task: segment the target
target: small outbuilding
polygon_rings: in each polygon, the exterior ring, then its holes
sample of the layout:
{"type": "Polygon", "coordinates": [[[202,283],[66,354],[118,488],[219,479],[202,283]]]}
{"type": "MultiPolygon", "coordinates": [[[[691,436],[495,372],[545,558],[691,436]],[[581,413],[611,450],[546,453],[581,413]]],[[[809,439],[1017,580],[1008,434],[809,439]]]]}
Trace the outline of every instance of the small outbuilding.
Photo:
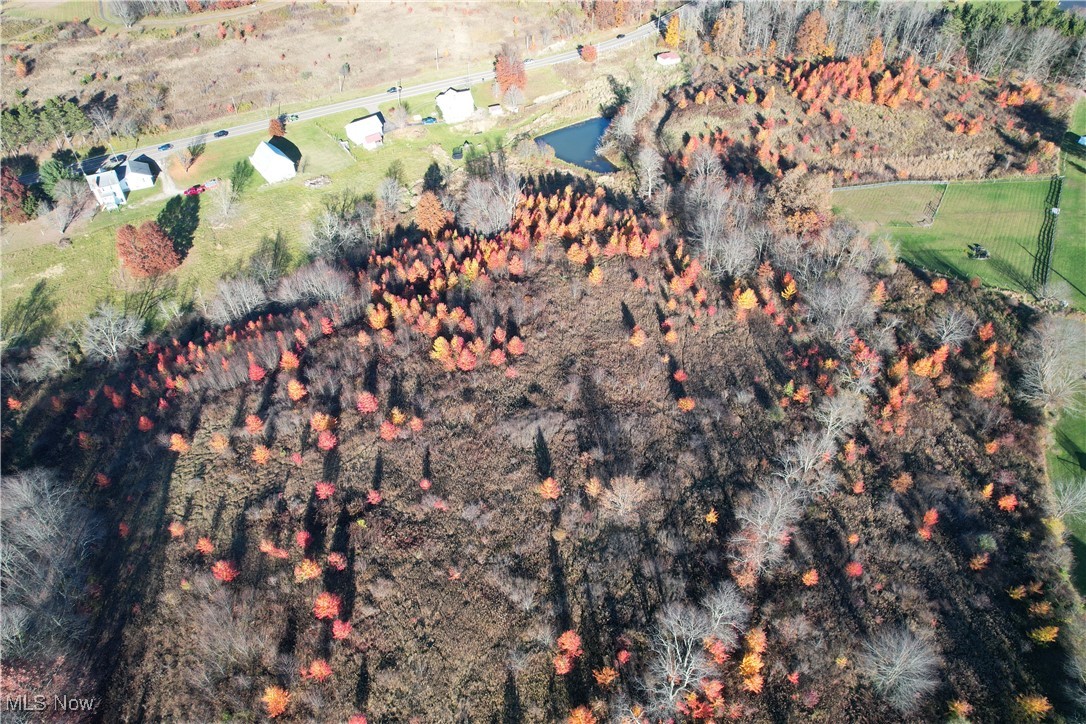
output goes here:
{"type": "Polygon", "coordinates": [[[491,104],[488,108],[489,116],[504,116],[504,110],[500,104],[491,104]]]}
{"type": "Polygon", "coordinates": [[[254,167],[268,183],[275,183],[289,179],[296,175],[295,163],[280,149],[265,141],[260,143],[249,160],[254,167]]]}
{"type": "Polygon", "coordinates": [[[127,186],[129,191],[151,188],[155,185],[157,173],[154,163],[144,155],[138,158],[131,160],[123,167],[123,181],[127,186]]]}
{"type": "Polygon", "coordinates": [[[97,173],[86,176],[88,184],[98,204],[108,210],[115,210],[126,203],[127,186],[119,176],[116,170],[97,173]]]}
{"type": "Polygon", "coordinates": [[[679,54],[673,51],[665,51],[656,55],[656,62],[662,66],[673,66],[679,64],[681,61],[679,54]]]}
{"type": "Polygon", "coordinates": [[[345,131],[347,136],[353,144],[360,146],[368,150],[374,150],[382,144],[384,119],[379,112],[365,117],[354,120],[345,126],[345,131]]]}
{"type": "Polygon", "coordinates": [[[474,99],[470,89],[459,90],[451,88],[437,96],[436,101],[437,106],[440,111],[445,122],[451,124],[457,123],[467,120],[475,111],[474,99]]]}

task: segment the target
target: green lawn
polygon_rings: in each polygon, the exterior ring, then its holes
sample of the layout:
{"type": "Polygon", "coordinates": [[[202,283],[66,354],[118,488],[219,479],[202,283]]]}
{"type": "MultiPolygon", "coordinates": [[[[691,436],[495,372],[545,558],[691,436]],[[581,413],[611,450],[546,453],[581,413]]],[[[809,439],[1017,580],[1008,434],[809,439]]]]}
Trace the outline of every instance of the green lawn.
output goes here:
{"type": "MultiPolygon", "coordinates": [[[[1086,148],[1077,144],[1078,136],[1086,133],[1086,101],[1079,101],[1075,107],[1068,132],[1064,138],[1061,169],[1065,177],[1061,202],[1061,213],[1056,235],[1055,256],[1074,260],[1080,270],[1086,263],[1086,169],[1086,148]]],[[[1048,452],[1049,477],[1053,479],[1068,478],[1086,480],[1086,414],[1064,415],[1054,429],[1054,444],[1048,452]]],[[[1086,518],[1071,523],[1072,538],[1071,543],[1075,556],[1074,579],[1079,590],[1086,595],[1086,518]]]]}
{"type": "MultiPolygon", "coordinates": [[[[951,183],[947,188],[934,222],[928,227],[916,225],[928,201],[938,196],[941,185],[909,185],[834,191],[834,205],[841,214],[872,226],[887,234],[898,244],[901,257],[922,267],[963,279],[978,277],[991,286],[1027,293],[1034,289],[1034,267],[1040,229],[1047,213],[1046,198],[1051,183],[1047,178],[1021,181],[951,183]],[[967,251],[971,243],[979,243],[989,250],[991,258],[985,261],[970,260],[967,251]]],[[[1065,280],[1069,299],[1078,309],[1086,309],[1086,260],[1081,238],[1076,243],[1063,228],[1064,219],[1061,215],[1058,237],[1052,265],[1052,280],[1065,280]]],[[[1069,198],[1065,195],[1064,208],[1069,210],[1069,198]]]]}

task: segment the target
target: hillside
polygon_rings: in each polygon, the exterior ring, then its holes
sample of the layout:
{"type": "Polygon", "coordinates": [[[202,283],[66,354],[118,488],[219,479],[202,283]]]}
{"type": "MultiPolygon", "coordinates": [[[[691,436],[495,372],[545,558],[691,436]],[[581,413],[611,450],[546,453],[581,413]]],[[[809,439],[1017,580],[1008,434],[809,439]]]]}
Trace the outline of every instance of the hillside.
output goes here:
{"type": "MultiPolygon", "coordinates": [[[[86,500],[90,551],[77,607],[90,633],[26,655],[41,668],[67,654],[65,674],[105,697],[106,720],[256,718],[392,721],[656,721],[666,717],[752,721],[934,721],[953,713],[983,721],[1077,711],[1071,693],[1081,684],[1080,602],[1065,575],[1067,552],[1044,478],[1040,416],[1013,398],[1037,313],[997,293],[926,277],[895,264],[879,245],[836,223],[769,240],[754,272],[714,281],[671,220],[579,178],[550,176],[527,181],[507,228],[484,236],[438,221],[433,241],[412,225],[351,264],[318,262],[276,282],[278,292],[308,288],[295,305],[271,304],[221,328],[197,318],[106,363],[83,362],[62,377],[7,390],[3,454],[6,487],[48,460],[59,486],[86,500]]],[[[49,620],[27,607],[30,630],[49,632],[49,620]]]]}

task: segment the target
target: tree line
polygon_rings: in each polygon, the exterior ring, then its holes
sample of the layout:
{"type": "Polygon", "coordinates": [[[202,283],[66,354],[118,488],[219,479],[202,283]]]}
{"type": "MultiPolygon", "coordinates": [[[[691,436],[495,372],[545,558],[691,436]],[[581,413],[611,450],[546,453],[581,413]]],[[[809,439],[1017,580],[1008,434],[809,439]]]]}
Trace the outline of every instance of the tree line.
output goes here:
{"type": "Polygon", "coordinates": [[[1016,71],[1042,82],[1056,78],[1081,82],[1086,76],[1086,19],[1059,8],[1055,0],[1036,2],[982,2],[937,4],[914,2],[802,2],[782,3],[759,0],[731,2],[699,0],[684,7],[682,15],[686,30],[686,51],[700,53],[703,41],[709,42],[715,52],[727,56],[758,54],[782,58],[789,55],[862,56],[877,38],[883,43],[887,60],[896,61],[914,55],[923,65],[960,68],[966,60],[973,70],[987,76],[1016,71]]]}

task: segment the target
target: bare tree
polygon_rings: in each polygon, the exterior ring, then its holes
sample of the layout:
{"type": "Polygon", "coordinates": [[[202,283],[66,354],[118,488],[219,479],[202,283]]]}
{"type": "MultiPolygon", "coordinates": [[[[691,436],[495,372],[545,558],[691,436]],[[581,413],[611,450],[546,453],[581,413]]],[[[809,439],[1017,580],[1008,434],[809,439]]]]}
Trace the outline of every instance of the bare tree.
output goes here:
{"type": "Polygon", "coordinates": [[[20,378],[33,381],[39,381],[64,372],[69,369],[71,362],[70,356],[71,346],[68,340],[57,337],[50,337],[31,350],[29,357],[18,370],[20,378]]]}
{"type": "Polygon", "coordinates": [[[1071,47],[1072,39],[1051,27],[1042,27],[1035,30],[1031,35],[1024,58],[1023,68],[1026,76],[1044,83],[1050,78],[1052,68],[1071,47]]]}
{"type": "Polygon", "coordinates": [[[1081,519],[1086,513],[1086,478],[1080,478],[1068,479],[1064,478],[1053,480],[1051,486],[1055,504],[1053,512],[1056,517],[1067,521],[1081,519]]]}
{"type": "Polygon", "coordinates": [[[1018,388],[1018,394],[1021,399],[1046,411],[1055,413],[1065,409],[1082,409],[1086,392],[1086,337],[1083,323],[1077,320],[1048,317],[1034,331],[1023,354],[1022,375],[1018,388]]]}
{"type": "Polygon", "coordinates": [[[134,315],[125,314],[112,305],[103,304],[86,320],[81,340],[81,349],[89,359],[112,361],[140,342],[144,325],[143,321],[134,315]]]}
{"type": "Polygon", "coordinates": [[[174,153],[174,156],[185,172],[188,172],[198,159],[202,156],[206,149],[206,137],[202,136],[198,136],[191,144],[177,148],[174,153]]]}
{"type": "Polygon", "coordinates": [[[272,298],[287,305],[320,301],[341,299],[349,295],[353,287],[350,277],[347,273],[335,269],[326,261],[322,259],[303,267],[281,280],[272,298]]]}
{"type": "Polygon", "coordinates": [[[466,227],[482,234],[493,234],[507,227],[510,221],[520,195],[521,181],[511,170],[501,169],[493,172],[489,178],[472,178],[467,185],[464,196],[459,208],[458,219],[466,227]]]}
{"type": "Polygon", "coordinates": [[[268,300],[263,288],[260,284],[249,278],[222,280],[218,283],[217,293],[206,312],[208,319],[217,324],[226,324],[241,319],[262,308],[268,300]]]}
{"type": "Polygon", "coordinates": [[[603,495],[601,501],[601,519],[619,526],[633,526],[637,524],[640,518],[640,508],[651,498],[651,492],[644,481],[636,479],[631,476],[620,476],[612,480],[609,488],[603,495]]]}
{"type": "Polygon", "coordinates": [[[208,194],[208,200],[211,207],[210,222],[215,226],[224,226],[234,219],[238,210],[238,201],[239,195],[234,191],[233,186],[229,180],[221,180],[219,184],[212,188],[208,194]]]}
{"type": "Polygon", "coordinates": [[[405,192],[404,188],[398,179],[391,177],[386,177],[379,184],[377,190],[377,197],[379,201],[383,203],[386,211],[392,213],[398,213],[403,202],[405,192]]]}
{"type": "Polygon", "coordinates": [[[728,651],[735,648],[740,635],[745,631],[750,615],[751,609],[736,584],[730,581],[724,581],[701,602],[706,613],[710,635],[722,643],[728,651]]]}
{"type": "Polygon", "coordinates": [[[57,226],[63,234],[70,226],[89,206],[92,198],[90,191],[85,181],[73,179],[62,179],[55,184],[53,194],[55,200],[54,219],[57,226]]]}
{"type": "Polygon", "coordinates": [[[643,200],[650,201],[659,187],[664,183],[663,174],[664,160],[654,146],[646,144],[639,149],[636,159],[636,165],[638,181],[638,192],[643,200]]]}
{"type": "Polygon", "coordinates": [[[87,631],[87,622],[76,610],[76,603],[85,586],[86,561],[98,532],[95,519],[81,502],[73,487],[50,471],[36,468],[18,474],[6,475],[0,481],[0,492],[5,503],[0,510],[0,556],[1,642],[6,657],[43,655],[51,657],[70,652],[71,643],[87,631]]]}
{"type": "Polygon", "coordinates": [[[932,645],[905,628],[878,633],[866,643],[866,650],[859,663],[860,669],[872,682],[877,692],[899,711],[906,712],[914,708],[921,698],[935,689],[939,684],[938,672],[939,659],[932,645]]]}
{"type": "Polygon", "coordinates": [[[698,688],[702,679],[711,675],[712,668],[704,647],[704,640],[712,631],[709,620],[704,611],[685,603],[672,603],[667,605],[658,618],[650,646],[652,656],[645,676],[644,687],[652,713],[665,719],[677,711],[677,705],[685,694],[698,688]]]}
{"type": "Polygon", "coordinates": [[[975,326],[975,322],[968,313],[956,308],[949,308],[943,310],[936,315],[931,326],[932,334],[940,345],[946,345],[952,347],[958,347],[969,338],[975,326]]]}
{"type": "Polygon", "coordinates": [[[378,230],[373,207],[367,203],[344,194],[330,202],[314,221],[309,229],[307,241],[309,254],[312,258],[337,259],[350,257],[361,258],[367,255],[378,235],[378,230]]]}
{"type": "Polygon", "coordinates": [[[110,13],[123,23],[126,28],[131,28],[143,15],[143,3],[131,0],[108,0],[107,5],[110,13]]]}
{"type": "Polygon", "coordinates": [[[766,572],[784,558],[786,535],[801,513],[800,501],[802,496],[798,489],[788,484],[784,478],[774,476],[765,482],[748,503],[739,506],[734,513],[741,529],[731,538],[730,555],[741,570],[757,575],[766,572]]]}
{"type": "Polygon", "coordinates": [[[843,273],[837,276],[820,279],[813,285],[807,297],[806,316],[816,327],[836,340],[844,339],[846,335],[852,331],[860,331],[871,324],[875,317],[875,307],[871,300],[870,282],[864,274],[847,268],[843,273]]]}
{"type": "Polygon", "coordinates": [[[832,397],[827,398],[820,404],[815,413],[816,418],[823,426],[825,434],[831,438],[837,438],[848,433],[865,418],[865,401],[862,396],[850,391],[840,391],[832,397]]]}
{"type": "Polygon", "coordinates": [[[91,106],[87,112],[87,117],[93,124],[97,132],[100,139],[107,140],[113,135],[115,121],[113,111],[103,104],[98,103],[91,106]]]}

